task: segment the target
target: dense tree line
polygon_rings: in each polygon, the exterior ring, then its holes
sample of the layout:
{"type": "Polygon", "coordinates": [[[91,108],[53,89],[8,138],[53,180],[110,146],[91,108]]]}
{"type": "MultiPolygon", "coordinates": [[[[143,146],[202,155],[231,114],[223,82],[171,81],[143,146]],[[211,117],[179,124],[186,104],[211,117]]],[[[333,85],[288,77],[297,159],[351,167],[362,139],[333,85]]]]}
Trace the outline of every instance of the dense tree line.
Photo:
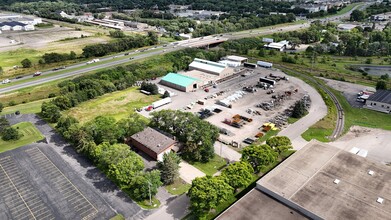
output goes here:
{"type": "MultiPolygon", "coordinates": [[[[212,51],[206,51],[190,48],[185,50],[170,53],[154,58],[148,60],[141,63],[135,63],[106,70],[85,76],[80,76],[73,79],[64,81],[58,84],[61,94],[52,100],[51,103],[58,107],[59,112],[60,111],[66,110],[77,105],[82,102],[95,98],[107,93],[128,88],[135,85],[136,81],[141,81],[165,75],[168,72],[175,72],[179,70],[186,69],[189,63],[197,56],[202,56],[208,59],[215,61],[226,55],[222,50],[212,51]]],[[[48,115],[46,113],[44,117],[55,123],[58,118],[59,118],[57,114],[48,115]]],[[[49,108],[51,112],[57,112],[57,109],[46,105],[44,109],[49,108]]]]}
{"type": "Polygon", "coordinates": [[[391,2],[389,1],[384,1],[381,3],[373,4],[366,8],[365,11],[368,16],[380,14],[390,12],[391,10],[391,2]]]}
{"type": "Polygon", "coordinates": [[[217,19],[209,23],[204,23],[198,24],[193,20],[185,18],[181,18],[169,20],[153,19],[147,19],[139,18],[122,14],[113,14],[114,19],[115,18],[127,20],[135,20],[146,23],[153,26],[164,27],[168,32],[173,33],[190,33],[190,29],[194,30],[193,34],[192,32],[193,37],[197,37],[221,33],[232,32],[237,31],[257,28],[272,25],[283,23],[291,22],[295,20],[295,15],[290,13],[286,15],[261,15],[245,14],[241,14],[229,15],[231,14],[222,15],[217,19]]]}
{"type": "Polygon", "coordinates": [[[74,19],[65,18],[61,17],[58,12],[63,11],[69,14],[74,14],[78,15],[82,13],[88,9],[83,6],[75,3],[63,1],[28,1],[0,0],[0,8],[3,9],[20,13],[32,14],[36,15],[40,17],[58,20],[74,23],[78,21],[74,19]]]}
{"type": "Polygon", "coordinates": [[[192,161],[198,161],[207,162],[214,157],[214,143],[217,139],[219,132],[218,128],[206,121],[203,121],[193,114],[188,112],[175,111],[171,110],[162,110],[157,112],[153,112],[150,124],[152,126],[169,133],[177,137],[179,141],[180,141],[186,144],[182,150],[182,154],[185,159],[192,161]]]}
{"type": "Polygon", "coordinates": [[[135,48],[138,48],[146,46],[153,45],[158,43],[158,39],[155,32],[148,32],[148,36],[146,37],[141,35],[127,36],[110,43],[88,45],[83,48],[83,56],[87,58],[90,57],[99,57],[104,56],[111,53],[120,52],[135,48]]]}
{"type": "Polygon", "coordinates": [[[127,118],[117,121],[111,117],[99,116],[93,120],[82,125],[74,118],[68,116],[64,116],[59,119],[56,128],[59,133],[73,145],[76,151],[86,156],[101,170],[122,189],[130,194],[134,200],[141,201],[149,198],[149,191],[148,184],[151,183],[151,193],[153,197],[157,192],[158,187],[162,185],[160,173],[158,170],[148,172],[144,172],[144,165],[143,161],[139,155],[132,151],[128,145],[124,144],[124,139],[144,129],[147,125],[146,121],[138,115],[134,114],[127,118]]]}
{"type": "Polygon", "coordinates": [[[48,63],[46,64],[52,63],[61,62],[69,60],[73,60],[77,58],[76,52],[72,51],[68,54],[64,53],[54,53],[56,52],[49,53],[45,53],[42,57],[43,63],[48,63]]]}

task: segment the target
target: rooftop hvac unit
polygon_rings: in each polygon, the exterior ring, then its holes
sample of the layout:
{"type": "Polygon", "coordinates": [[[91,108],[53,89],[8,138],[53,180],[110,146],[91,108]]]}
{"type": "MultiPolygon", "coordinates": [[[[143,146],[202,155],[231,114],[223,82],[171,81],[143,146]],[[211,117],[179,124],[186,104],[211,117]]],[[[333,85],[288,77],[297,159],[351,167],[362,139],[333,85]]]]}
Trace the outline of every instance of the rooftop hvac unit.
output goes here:
{"type": "Polygon", "coordinates": [[[335,179],[334,182],[335,184],[339,184],[340,182],[340,180],[339,179],[335,179]]]}

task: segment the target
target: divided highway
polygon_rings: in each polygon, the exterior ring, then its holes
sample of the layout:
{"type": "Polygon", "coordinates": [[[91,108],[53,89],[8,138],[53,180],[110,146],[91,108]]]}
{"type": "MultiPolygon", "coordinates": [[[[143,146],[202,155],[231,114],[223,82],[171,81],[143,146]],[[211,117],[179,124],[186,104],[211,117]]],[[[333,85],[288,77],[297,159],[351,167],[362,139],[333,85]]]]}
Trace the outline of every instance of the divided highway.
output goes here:
{"type": "MultiPolygon", "coordinates": [[[[302,24],[293,24],[277,28],[261,28],[257,30],[251,30],[225,34],[196,38],[189,40],[185,40],[170,44],[165,47],[159,46],[149,49],[142,53],[136,52],[134,51],[125,56],[125,52],[107,57],[101,58],[101,63],[94,64],[89,67],[81,68],[87,65],[85,62],[78,64],[68,66],[66,70],[52,71],[44,71],[41,76],[30,79],[32,76],[27,76],[21,79],[17,79],[13,80],[11,85],[0,86],[0,94],[34,86],[57,80],[74,76],[93,71],[118,65],[128,63],[131,56],[136,60],[141,59],[168,52],[179,50],[188,47],[199,47],[222,42],[231,39],[235,39],[261,35],[270,34],[278,32],[284,32],[296,30],[309,27],[312,20],[308,20],[302,24]],[[60,71],[65,73],[53,74],[60,71]]],[[[362,5],[358,5],[348,12],[342,15],[319,19],[323,21],[336,20],[349,16],[351,12],[357,8],[362,9],[370,3],[367,3],[362,5]]]]}

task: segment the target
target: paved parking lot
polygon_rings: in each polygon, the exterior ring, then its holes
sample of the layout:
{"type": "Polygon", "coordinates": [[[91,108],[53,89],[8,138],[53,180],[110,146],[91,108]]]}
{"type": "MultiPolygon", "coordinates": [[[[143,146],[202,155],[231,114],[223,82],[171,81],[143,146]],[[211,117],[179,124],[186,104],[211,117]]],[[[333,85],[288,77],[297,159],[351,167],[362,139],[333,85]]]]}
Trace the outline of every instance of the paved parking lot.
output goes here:
{"type": "Polygon", "coordinates": [[[0,190],[0,194],[4,202],[2,206],[4,205],[7,210],[2,212],[1,219],[6,219],[10,218],[15,219],[54,219],[55,217],[52,211],[34,189],[34,188],[29,182],[24,174],[20,170],[16,164],[16,162],[13,157],[9,156],[0,158],[0,182],[1,186],[0,190]]]}
{"type": "Polygon", "coordinates": [[[0,154],[0,182],[1,186],[0,191],[0,219],[80,219],[84,220],[95,219],[109,219],[116,214],[102,199],[80,180],[80,177],[73,175],[73,173],[63,162],[60,158],[53,158],[53,151],[49,148],[42,149],[41,147],[31,145],[0,154]]]}

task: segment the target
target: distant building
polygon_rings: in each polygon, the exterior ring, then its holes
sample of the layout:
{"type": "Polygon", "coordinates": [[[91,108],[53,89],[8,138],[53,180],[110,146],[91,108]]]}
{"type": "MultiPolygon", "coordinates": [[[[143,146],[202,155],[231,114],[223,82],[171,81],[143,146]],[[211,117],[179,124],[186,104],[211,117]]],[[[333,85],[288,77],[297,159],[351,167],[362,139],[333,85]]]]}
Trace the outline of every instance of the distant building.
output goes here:
{"type": "Polygon", "coordinates": [[[366,103],[364,107],[365,108],[381,112],[387,113],[391,113],[391,91],[389,90],[378,90],[377,92],[370,96],[369,97],[366,101],[366,103]]]}
{"type": "Polygon", "coordinates": [[[350,31],[358,26],[359,25],[351,24],[339,24],[337,27],[338,30],[345,31],[350,31]]]}
{"type": "Polygon", "coordinates": [[[12,21],[8,21],[6,22],[1,22],[0,25],[0,30],[6,31],[9,30],[18,31],[22,30],[29,31],[36,29],[34,27],[34,25],[21,23],[22,22],[12,21]]]}
{"type": "Polygon", "coordinates": [[[161,161],[163,160],[163,155],[170,152],[174,150],[174,148],[176,141],[169,137],[154,129],[147,127],[142,131],[135,134],[130,137],[127,141],[128,144],[138,149],[154,159],[154,160],[161,161]]]}
{"type": "Polygon", "coordinates": [[[229,56],[227,56],[226,59],[227,60],[235,62],[238,62],[242,64],[248,61],[248,58],[239,56],[231,55],[229,56]]]}
{"type": "Polygon", "coordinates": [[[289,41],[283,40],[285,41],[275,42],[269,43],[264,45],[265,48],[270,49],[281,51],[281,52],[285,50],[289,44],[289,41]]]}

